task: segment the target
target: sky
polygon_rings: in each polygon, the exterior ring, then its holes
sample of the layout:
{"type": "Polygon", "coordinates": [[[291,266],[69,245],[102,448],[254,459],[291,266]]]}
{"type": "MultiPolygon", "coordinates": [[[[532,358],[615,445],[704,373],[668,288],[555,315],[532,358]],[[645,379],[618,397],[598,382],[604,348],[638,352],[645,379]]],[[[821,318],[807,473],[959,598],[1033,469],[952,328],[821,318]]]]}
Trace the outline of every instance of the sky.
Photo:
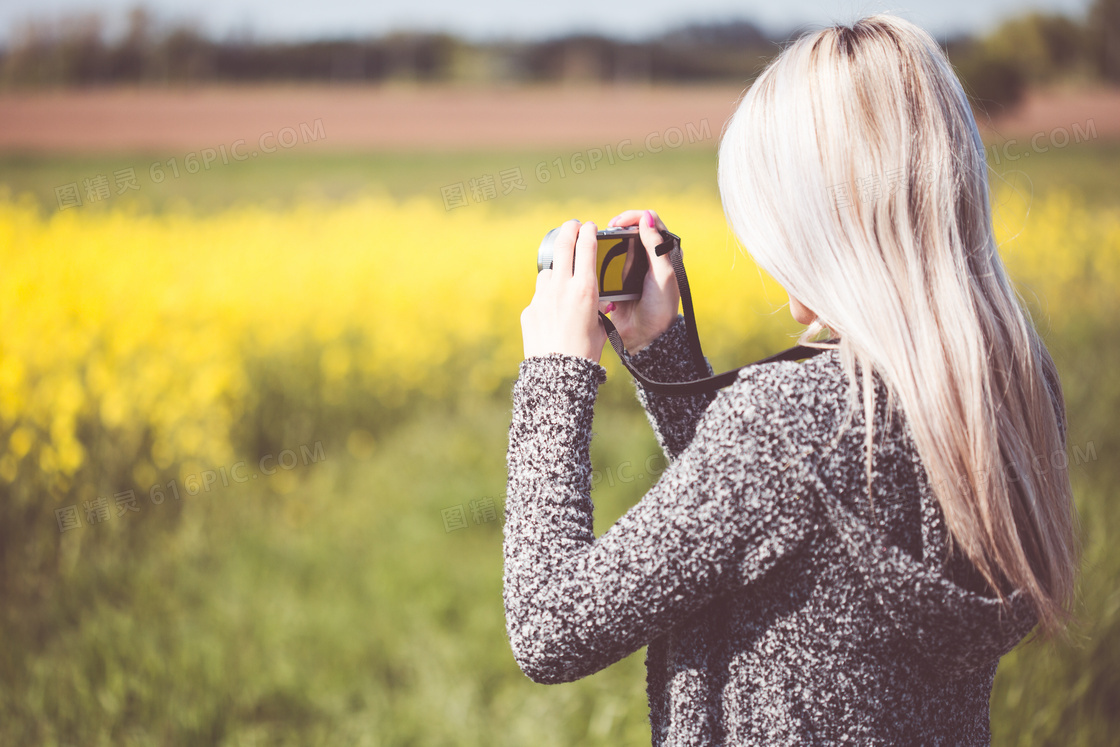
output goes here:
{"type": "MultiPolygon", "coordinates": [[[[190,21],[212,37],[245,36],[261,40],[301,40],[332,37],[377,36],[396,30],[444,31],[476,41],[510,38],[533,40],[578,32],[595,33],[622,38],[643,38],[692,22],[750,20],[772,34],[838,22],[849,22],[874,12],[889,11],[913,21],[938,37],[960,32],[985,33],[1006,18],[1036,9],[1083,18],[1092,0],[815,0],[753,1],[733,0],[565,0],[547,5],[526,0],[408,0],[399,3],[382,0],[321,0],[294,2],[287,0],[190,0],[148,0],[144,5],[163,21],[190,21]]],[[[7,42],[21,23],[30,18],[52,21],[80,12],[98,12],[105,18],[110,35],[119,27],[136,0],[0,0],[0,42],[7,42]]]]}

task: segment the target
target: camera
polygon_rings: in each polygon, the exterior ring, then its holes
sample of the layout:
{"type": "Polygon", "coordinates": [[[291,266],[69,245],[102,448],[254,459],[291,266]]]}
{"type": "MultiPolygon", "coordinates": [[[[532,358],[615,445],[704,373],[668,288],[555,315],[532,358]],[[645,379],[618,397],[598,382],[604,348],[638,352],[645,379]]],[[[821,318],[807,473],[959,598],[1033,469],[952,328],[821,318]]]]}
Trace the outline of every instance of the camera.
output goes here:
{"type": "MultiPolygon", "coordinates": [[[[640,298],[645,277],[649,268],[648,257],[637,227],[612,227],[597,231],[597,248],[596,273],[601,301],[635,300],[640,298]]],[[[537,260],[537,270],[551,269],[553,264],[554,246],[560,227],[556,227],[547,233],[540,244],[537,260]]]]}

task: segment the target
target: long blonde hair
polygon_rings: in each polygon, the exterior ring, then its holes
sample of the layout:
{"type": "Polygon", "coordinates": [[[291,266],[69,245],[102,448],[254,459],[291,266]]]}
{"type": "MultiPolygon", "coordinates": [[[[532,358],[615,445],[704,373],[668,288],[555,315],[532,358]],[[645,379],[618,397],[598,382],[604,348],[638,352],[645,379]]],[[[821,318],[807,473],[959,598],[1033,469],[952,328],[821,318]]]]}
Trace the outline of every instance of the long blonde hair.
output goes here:
{"type": "MultiPolygon", "coordinates": [[[[1052,466],[1065,449],[1064,408],[1055,367],[1006,275],[993,236],[984,148],[966,96],[942,50],[929,35],[906,20],[878,14],[848,26],[835,26],[802,37],[783,50],[748,90],[724,132],[719,152],[719,185],[727,218],[743,246],[789,293],[818,315],[800,339],[808,343],[826,326],[838,334],[854,412],[860,398],[857,371],[876,371],[904,412],[952,538],[1001,598],[1018,588],[1033,602],[1044,637],[1061,630],[1069,619],[1077,566],[1076,518],[1067,468],[1052,466]]],[[[874,398],[871,377],[862,375],[869,485],[874,398]]]]}

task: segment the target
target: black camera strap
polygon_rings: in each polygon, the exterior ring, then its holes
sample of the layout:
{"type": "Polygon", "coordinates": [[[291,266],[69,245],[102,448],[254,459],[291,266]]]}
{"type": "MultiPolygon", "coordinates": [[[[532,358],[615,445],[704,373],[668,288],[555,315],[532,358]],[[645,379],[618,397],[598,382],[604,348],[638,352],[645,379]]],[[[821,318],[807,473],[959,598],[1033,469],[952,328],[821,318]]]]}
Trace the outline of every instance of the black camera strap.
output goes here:
{"type": "MultiPolygon", "coordinates": [[[[781,361],[793,361],[808,358],[823,352],[825,349],[798,345],[758,361],[713,376],[686,382],[659,382],[649,379],[632,367],[629,361],[630,357],[615,326],[607,316],[599,312],[609,340],[624,366],[645,389],[658,394],[688,396],[712,392],[729,385],[737,379],[741,370],[753,365],[781,361]]],[[[678,283],[685,321],[690,352],[700,371],[707,370],[708,364],[703,354],[696,326],[692,300],[683,260],[679,237],[668,231],[661,231],[664,241],[655,248],[655,254],[659,257],[668,254],[678,283]]],[[[839,340],[828,340],[833,344],[839,340]]]]}

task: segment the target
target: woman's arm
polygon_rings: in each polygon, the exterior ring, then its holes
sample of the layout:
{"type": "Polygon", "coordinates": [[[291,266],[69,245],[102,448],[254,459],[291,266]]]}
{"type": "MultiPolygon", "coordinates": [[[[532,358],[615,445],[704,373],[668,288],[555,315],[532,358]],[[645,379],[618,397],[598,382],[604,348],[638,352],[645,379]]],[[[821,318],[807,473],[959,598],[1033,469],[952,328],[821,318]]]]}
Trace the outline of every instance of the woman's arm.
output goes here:
{"type": "MultiPolygon", "coordinates": [[[[641,299],[634,301],[623,301],[616,304],[611,317],[630,355],[629,362],[634,368],[655,381],[674,382],[695,380],[711,374],[710,366],[705,364],[702,371],[694,361],[688,345],[684,317],[679,314],[680,295],[674,268],[668,255],[657,256],[656,249],[664,240],[665,225],[656,212],[649,210],[628,210],[612,218],[608,225],[617,227],[638,226],[650,267],[644,280],[641,299]]],[[[644,406],[659,442],[671,462],[691,440],[699,417],[712,400],[714,395],[701,395],[690,397],[655,395],[637,383],[638,398],[644,406]]]]}
{"type": "Polygon", "coordinates": [[[779,559],[801,547],[815,526],[811,499],[798,495],[800,457],[781,429],[790,427],[778,417],[777,392],[763,393],[744,380],[721,393],[700,420],[696,437],[682,450],[651,491],[599,538],[593,537],[589,450],[593,406],[603,369],[586,358],[555,354],[524,360],[516,386],[508,456],[509,475],[504,532],[504,595],[507,629],[515,659],[529,678],[541,683],[567,682],[592,674],[636,651],[707,603],[723,587],[748,584],[768,571],[779,559]]]}
{"type": "MultiPolygon", "coordinates": [[[[644,407],[658,441],[669,460],[675,459],[693,438],[700,417],[714,399],[714,393],[686,396],[675,396],[660,395],[647,390],[635,380],[638,398],[644,407]]],[[[709,364],[701,371],[693,358],[689,348],[684,317],[679,314],[668,330],[647,347],[629,358],[631,365],[647,377],[655,381],[671,382],[690,381],[709,376],[713,373],[709,364]]]]}

